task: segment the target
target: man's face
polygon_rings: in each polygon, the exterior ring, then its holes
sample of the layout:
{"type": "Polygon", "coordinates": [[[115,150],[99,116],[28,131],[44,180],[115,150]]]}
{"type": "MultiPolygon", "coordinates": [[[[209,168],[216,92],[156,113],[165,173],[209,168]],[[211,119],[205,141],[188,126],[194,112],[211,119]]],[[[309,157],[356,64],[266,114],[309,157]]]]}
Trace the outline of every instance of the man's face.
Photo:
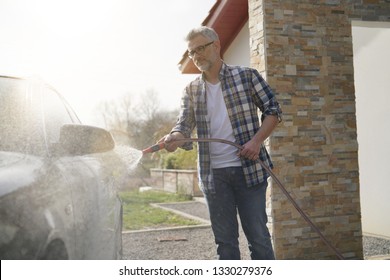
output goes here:
{"type": "Polygon", "coordinates": [[[192,59],[197,68],[201,71],[206,71],[210,70],[215,61],[218,59],[218,51],[216,45],[212,40],[201,35],[200,35],[195,37],[195,38],[188,42],[188,50],[189,52],[193,51],[192,59]]]}

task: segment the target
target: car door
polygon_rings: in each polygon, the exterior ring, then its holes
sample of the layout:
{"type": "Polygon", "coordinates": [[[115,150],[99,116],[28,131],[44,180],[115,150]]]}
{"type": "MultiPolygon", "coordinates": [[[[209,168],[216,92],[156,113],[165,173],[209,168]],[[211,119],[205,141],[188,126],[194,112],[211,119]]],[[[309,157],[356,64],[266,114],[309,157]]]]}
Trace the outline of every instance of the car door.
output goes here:
{"type": "MultiPolygon", "coordinates": [[[[59,156],[54,154],[52,158],[53,169],[59,170],[63,177],[60,184],[65,184],[70,193],[72,198],[67,210],[73,217],[73,221],[74,236],[73,243],[74,245],[72,258],[79,259],[88,259],[93,257],[93,252],[96,245],[96,240],[92,237],[96,228],[96,223],[95,206],[97,202],[96,187],[98,183],[97,179],[94,174],[80,156],[67,156],[69,155],[59,156]]],[[[57,92],[50,87],[46,87],[43,92],[43,120],[45,128],[46,141],[47,149],[50,151],[59,141],[61,127],[65,124],[74,123],[79,123],[78,119],[70,108],[57,92]]]]}
{"type": "MultiPolygon", "coordinates": [[[[125,164],[116,150],[106,152],[94,155],[95,159],[99,161],[100,165],[94,165],[95,169],[92,171],[96,172],[96,177],[99,178],[99,185],[97,189],[97,197],[98,201],[96,211],[99,218],[99,228],[101,236],[106,240],[101,248],[106,254],[105,258],[117,258],[121,245],[122,215],[122,206],[118,196],[118,190],[125,182],[127,174],[127,169],[125,164]]],[[[87,161],[92,159],[85,157],[87,161]]]]}
{"type": "MultiPolygon", "coordinates": [[[[74,219],[75,233],[75,250],[77,258],[82,259],[110,259],[116,257],[115,249],[121,206],[116,193],[117,181],[115,178],[115,170],[119,170],[122,165],[117,154],[113,151],[108,152],[83,155],[67,156],[58,157],[56,161],[56,166],[62,170],[66,177],[67,182],[72,194],[72,211],[74,219]]],[[[65,101],[52,89],[48,88],[45,97],[44,108],[45,106],[45,122],[48,146],[52,145],[59,142],[60,132],[61,126],[67,123],[77,121],[72,115],[72,111],[65,101]]]]}

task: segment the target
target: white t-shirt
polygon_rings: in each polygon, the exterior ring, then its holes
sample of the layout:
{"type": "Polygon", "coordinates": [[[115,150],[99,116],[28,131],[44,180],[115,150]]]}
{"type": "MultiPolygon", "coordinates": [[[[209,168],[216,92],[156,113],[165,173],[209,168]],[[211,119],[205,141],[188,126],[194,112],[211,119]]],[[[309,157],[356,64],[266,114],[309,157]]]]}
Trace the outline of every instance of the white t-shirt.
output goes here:
{"type": "MultiPolygon", "coordinates": [[[[223,139],[235,142],[235,138],[233,134],[233,130],[231,124],[223,97],[221,85],[220,83],[214,85],[206,81],[207,106],[208,118],[210,125],[210,137],[223,139]]],[[[237,154],[237,148],[228,144],[211,142],[210,146],[211,168],[220,168],[236,166],[241,166],[241,162],[237,154]]]]}

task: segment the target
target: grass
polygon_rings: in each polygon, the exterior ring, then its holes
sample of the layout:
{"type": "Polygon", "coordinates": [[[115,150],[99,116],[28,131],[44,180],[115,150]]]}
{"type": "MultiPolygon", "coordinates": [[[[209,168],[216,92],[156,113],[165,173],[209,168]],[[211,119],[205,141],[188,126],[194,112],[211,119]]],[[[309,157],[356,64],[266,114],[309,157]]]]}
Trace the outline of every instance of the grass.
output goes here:
{"type": "Polygon", "coordinates": [[[123,230],[132,230],[151,229],[165,227],[196,225],[200,223],[198,221],[192,220],[162,209],[151,206],[150,203],[165,203],[189,201],[191,197],[177,194],[151,190],[151,191],[140,192],[137,190],[133,191],[121,192],[120,194],[123,204],[123,230]]]}

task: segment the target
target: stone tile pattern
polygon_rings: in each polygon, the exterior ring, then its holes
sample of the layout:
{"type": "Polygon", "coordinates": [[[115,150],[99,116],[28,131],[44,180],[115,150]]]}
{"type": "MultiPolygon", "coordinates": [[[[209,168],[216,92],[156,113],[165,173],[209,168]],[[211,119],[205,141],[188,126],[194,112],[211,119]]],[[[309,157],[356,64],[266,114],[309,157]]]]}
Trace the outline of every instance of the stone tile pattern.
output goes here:
{"type": "MultiPolygon", "coordinates": [[[[249,0],[249,16],[251,63],[264,76],[276,93],[284,114],[284,121],[273,134],[270,140],[270,148],[275,167],[275,173],[304,211],[332,244],[348,259],[363,259],[359,183],[358,152],[354,82],[351,20],[390,21],[390,3],[386,0],[364,0],[356,1],[329,0],[313,1],[307,0],[287,1],[265,0],[249,0]]],[[[275,252],[278,259],[338,259],[333,251],[329,249],[289,202],[275,184],[271,187],[269,207],[275,252]]]]}

